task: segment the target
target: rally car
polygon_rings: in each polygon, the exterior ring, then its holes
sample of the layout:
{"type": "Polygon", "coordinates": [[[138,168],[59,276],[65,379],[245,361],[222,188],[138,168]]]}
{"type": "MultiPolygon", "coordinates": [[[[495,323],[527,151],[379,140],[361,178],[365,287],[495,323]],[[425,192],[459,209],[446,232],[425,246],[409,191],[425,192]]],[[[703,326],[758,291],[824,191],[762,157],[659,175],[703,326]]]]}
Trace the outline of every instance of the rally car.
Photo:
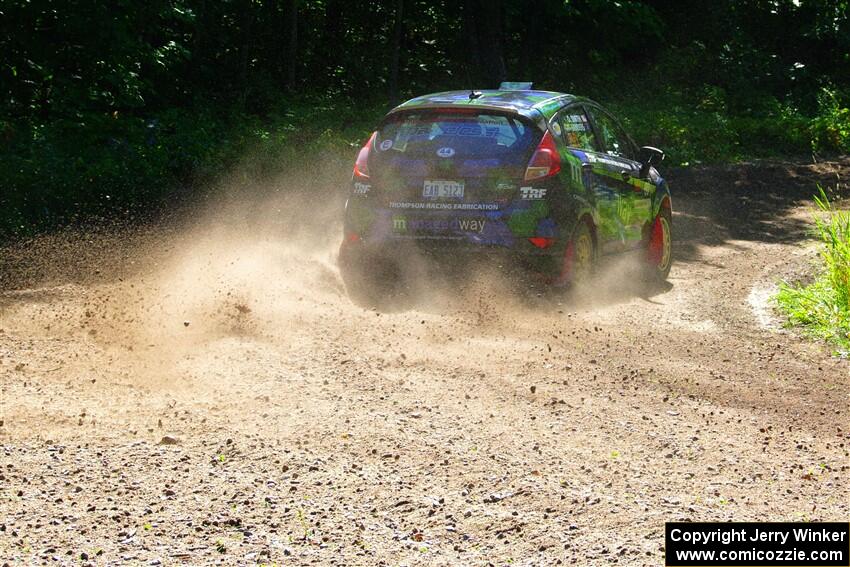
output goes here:
{"type": "Polygon", "coordinates": [[[601,257],[630,252],[636,253],[649,277],[662,281],[668,276],[672,261],[672,214],[670,189],[655,167],[665,155],[649,145],[639,149],[610,112],[589,99],[567,94],[531,89],[529,84],[505,84],[498,90],[442,92],[414,98],[390,110],[357,155],[345,209],[344,232],[339,257],[341,270],[347,285],[379,284],[406,260],[421,252],[455,258],[468,254],[485,259],[508,256],[556,287],[587,280],[601,257]]]}

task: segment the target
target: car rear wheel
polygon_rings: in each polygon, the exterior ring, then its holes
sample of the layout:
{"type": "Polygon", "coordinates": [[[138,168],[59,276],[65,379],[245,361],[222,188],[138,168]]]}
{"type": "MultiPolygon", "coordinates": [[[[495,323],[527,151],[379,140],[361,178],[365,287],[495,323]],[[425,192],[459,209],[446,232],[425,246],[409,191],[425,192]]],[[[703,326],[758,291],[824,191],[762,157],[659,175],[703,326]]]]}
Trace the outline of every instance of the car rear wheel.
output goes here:
{"type": "Polygon", "coordinates": [[[650,228],[646,252],[646,260],[647,276],[657,281],[666,281],[672,265],[672,216],[669,207],[663,207],[654,220],[650,228]]]}
{"type": "Polygon", "coordinates": [[[595,259],[595,245],[588,223],[580,221],[575,228],[565,249],[561,273],[555,284],[560,285],[577,285],[585,283],[590,279],[593,271],[595,259]]]}
{"type": "Polygon", "coordinates": [[[368,253],[362,250],[358,249],[358,245],[351,245],[343,244],[340,250],[338,263],[343,282],[350,298],[356,303],[366,305],[378,303],[394,293],[399,277],[399,265],[376,254],[368,253]]]}

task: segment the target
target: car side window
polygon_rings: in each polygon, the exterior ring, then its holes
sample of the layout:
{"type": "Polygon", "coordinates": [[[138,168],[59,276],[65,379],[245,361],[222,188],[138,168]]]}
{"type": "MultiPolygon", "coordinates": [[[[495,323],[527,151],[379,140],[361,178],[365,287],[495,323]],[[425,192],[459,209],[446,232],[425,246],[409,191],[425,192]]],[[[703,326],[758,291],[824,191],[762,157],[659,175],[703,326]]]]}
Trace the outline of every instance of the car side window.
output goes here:
{"type": "Polygon", "coordinates": [[[607,115],[603,112],[597,109],[591,110],[598,133],[600,137],[599,141],[602,147],[602,151],[615,156],[633,160],[635,159],[633,147],[628,137],[622,129],[607,115]]]}
{"type": "Polygon", "coordinates": [[[566,145],[570,147],[586,150],[595,150],[593,133],[587,116],[582,108],[578,107],[573,107],[565,110],[558,114],[552,124],[553,129],[556,135],[560,136],[566,145]]]}

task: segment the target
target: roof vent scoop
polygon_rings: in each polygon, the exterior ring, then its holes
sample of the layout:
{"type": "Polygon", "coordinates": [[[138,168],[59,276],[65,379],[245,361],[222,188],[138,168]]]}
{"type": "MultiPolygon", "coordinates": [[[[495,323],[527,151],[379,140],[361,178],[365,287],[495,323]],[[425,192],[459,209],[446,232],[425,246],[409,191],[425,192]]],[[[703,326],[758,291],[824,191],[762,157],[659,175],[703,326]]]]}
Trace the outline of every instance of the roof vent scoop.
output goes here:
{"type": "Polygon", "coordinates": [[[484,94],[479,91],[474,91],[474,90],[469,93],[468,99],[469,97],[469,100],[474,100],[479,98],[484,94]]]}
{"type": "Polygon", "coordinates": [[[532,90],[533,82],[502,82],[500,85],[499,90],[503,91],[524,90],[532,90]]]}

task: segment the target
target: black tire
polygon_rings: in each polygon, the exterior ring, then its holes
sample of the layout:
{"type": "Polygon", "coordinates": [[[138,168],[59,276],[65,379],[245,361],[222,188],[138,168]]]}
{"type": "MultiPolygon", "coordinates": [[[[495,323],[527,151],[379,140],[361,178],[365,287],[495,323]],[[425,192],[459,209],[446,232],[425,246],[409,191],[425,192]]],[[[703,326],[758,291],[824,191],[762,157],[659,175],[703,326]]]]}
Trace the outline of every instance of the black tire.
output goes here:
{"type": "Polygon", "coordinates": [[[344,249],[340,251],[339,260],[340,273],[347,292],[352,301],[358,304],[371,307],[382,304],[397,294],[402,273],[399,264],[381,256],[360,251],[344,249]]]}

